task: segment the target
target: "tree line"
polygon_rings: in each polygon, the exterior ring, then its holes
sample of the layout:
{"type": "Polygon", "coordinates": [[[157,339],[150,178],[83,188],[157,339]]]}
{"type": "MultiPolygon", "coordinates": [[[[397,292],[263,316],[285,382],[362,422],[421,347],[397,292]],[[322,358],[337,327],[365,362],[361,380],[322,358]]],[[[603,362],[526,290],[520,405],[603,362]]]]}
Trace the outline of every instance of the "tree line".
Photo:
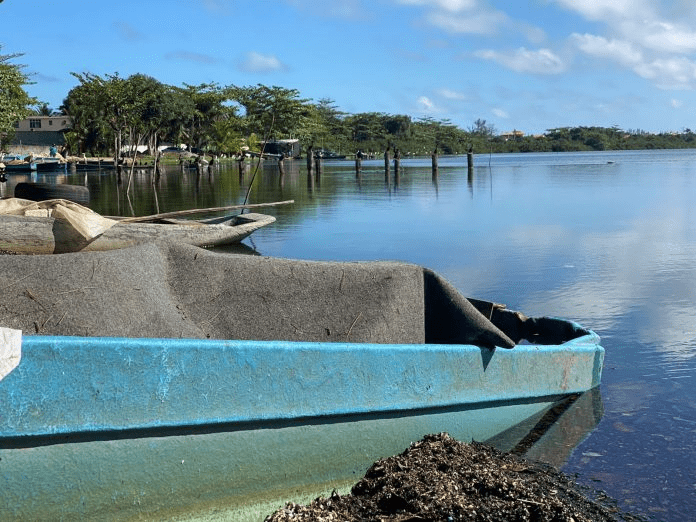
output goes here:
{"type": "MultiPolygon", "coordinates": [[[[400,150],[402,154],[424,155],[436,151],[442,154],[459,154],[472,150],[477,153],[498,152],[547,152],[696,147],[696,135],[689,129],[676,133],[651,134],[640,130],[625,131],[615,127],[570,127],[550,129],[540,136],[526,136],[520,133],[504,136],[498,135],[494,126],[479,118],[467,129],[462,129],[448,120],[373,112],[351,114],[341,111],[333,99],[325,98],[316,101],[302,97],[297,89],[258,84],[250,86],[222,86],[215,83],[177,86],[167,85],[145,74],[135,74],[127,78],[114,74],[71,73],[79,82],[67,95],[58,111],[71,117],[72,127],[65,135],[67,147],[71,154],[115,155],[145,144],[152,152],[162,143],[185,144],[192,149],[219,155],[234,155],[244,150],[260,151],[265,141],[298,138],[304,148],[326,149],[345,154],[358,152],[379,153],[388,148],[400,150]]],[[[8,143],[16,123],[33,113],[48,114],[54,112],[45,104],[27,95],[23,87],[30,82],[20,66],[10,62],[19,55],[0,55],[0,145],[8,143]]]]}
{"type": "Polygon", "coordinates": [[[215,83],[175,86],[164,84],[149,76],[138,74],[122,79],[117,73],[102,76],[88,73],[73,73],[80,83],[69,92],[60,110],[72,118],[72,128],[66,135],[67,146],[78,153],[101,153],[123,150],[124,143],[133,147],[144,145],[154,151],[160,143],[185,144],[193,149],[219,155],[235,155],[245,147],[258,152],[266,141],[297,138],[304,146],[346,153],[383,151],[388,147],[412,154],[425,154],[437,149],[446,155],[468,151],[477,136],[491,138],[495,130],[479,119],[477,127],[469,131],[464,131],[448,121],[429,118],[413,119],[409,116],[375,112],[350,114],[340,111],[333,100],[327,98],[316,101],[302,97],[297,89],[258,84],[251,86],[221,86],[215,83]]]}

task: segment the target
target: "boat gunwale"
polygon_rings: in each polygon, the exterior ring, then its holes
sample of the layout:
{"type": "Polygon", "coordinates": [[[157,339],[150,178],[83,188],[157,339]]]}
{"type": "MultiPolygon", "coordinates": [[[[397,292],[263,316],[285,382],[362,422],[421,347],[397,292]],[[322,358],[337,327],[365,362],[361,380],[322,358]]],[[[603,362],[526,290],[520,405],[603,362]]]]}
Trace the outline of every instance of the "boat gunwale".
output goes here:
{"type": "MultiPolygon", "coordinates": [[[[591,389],[599,384],[604,350],[599,344],[599,336],[590,330],[582,329],[586,334],[557,345],[519,345],[512,349],[492,349],[469,344],[381,344],[338,342],[229,340],[219,339],[193,339],[51,336],[29,335],[23,337],[24,353],[37,346],[70,359],[70,354],[65,355],[64,349],[72,350],[76,356],[96,343],[105,351],[116,351],[125,359],[130,359],[129,350],[153,350],[153,356],[165,356],[170,360],[176,360],[176,353],[199,356],[201,352],[218,350],[226,357],[232,354],[232,369],[246,365],[263,364],[265,353],[277,352],[279,359],[305,358],[308,352],[331,361],[332,353],[338,357],[362,352],[377,357],[390,353],[405,356],[396,359],[406,370],[411,361],[409,354],[442,355],[446,360],[480,361],[484,369],[475,369],[475,373],[485,377],[486,370],[494,355],[506,365],[533,356],[542,363],[573,354],[588,361],[594,360],[593,367],[583,372],[585,382],[590,373],[589,385],[574,385],[564,390],[560,385],[536,386],[509,385],[502,390],[495,388],[495,382],[505,371],[491,377],[493,389],[484,391],[491,397],[480,397],[480,390],[465,388],[447,395],[443,392],[441,383],[436,383],[432,396],[417,400],[400,392],[393,397],[383,398],[376,404],[364,400],[355,405],[349,401],[327,407],[298,405],[289,411],[281,402],[266,411],[239,410],[219,412],[216,408],[218,397],[214,397],[209,411],[199,411],[197,418],[167,414],[163,418],[149,417],[154,413],[153,406],[147,404],[131,419],[114,422],[86,422],[81,425],[73,419],[58,424],[45,421],[43,427],[16,426],[11,423],[0,432],[0,448],[12,444],[31,445],[30,441],[43,444],[64,442],[65,436],[79,439],[125,438],[136,433],[139,437],[190,432],[192,430],[233,431],[256,425],[274,427],[278,424],[310,424],[354,416],[377,415],[412,415],[419,411],[438,411],[450,409],[479,409],[504,404],[511,405],[521,402],[542,402],[591,389]]],[[[363,391],[379,390],[385,383],[366,386],[363,391]]],[[[94,411],[99,411],[99,401],[108,399],[92,399],[94,411]]],[[[309,384],[301,379],[293,385],[303,388],[309,384]]],[[[263,395],[270,391],[262,386],[256,393],[263,395]]],[[[163,400],[173,403],[177,399],[169,397],[163,400]]],[[[109,415],[115,420],[119,416],[116,412],[109,415]]]]}

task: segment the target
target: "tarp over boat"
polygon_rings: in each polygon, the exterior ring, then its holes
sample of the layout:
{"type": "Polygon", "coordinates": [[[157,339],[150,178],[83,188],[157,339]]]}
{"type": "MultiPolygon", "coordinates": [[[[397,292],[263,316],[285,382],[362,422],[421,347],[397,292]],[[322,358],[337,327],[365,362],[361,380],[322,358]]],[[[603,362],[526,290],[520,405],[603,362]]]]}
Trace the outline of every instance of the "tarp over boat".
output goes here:
{"type": "MultiPolygon", "coordinates": [[[[432,343],[511,347],[539,325],[534,320],[507,311],[503,321],[495,321],[501,310],[492,307],[486,313],[492,322],[440,276],[420,266],[395,262],[314,262],[216,253],[186,245],[148,244],[114,251],[73,253],[50,256],[0,255],[0,281],[4,281],[0,301],[0,326],[22,330],[26,334],[96,336],[233,339],[408,344],[432,343]]],[[[582,334],[565,331],[564,336],[572,338],[582,334]]],[[[551,339],[559,343],[567,339],[551,339]]]]}
{"type": "Polygon", "coordinates": [[[0,216],[5,215],[54,218],[63,222],[86,240],[90,240],[98,236],[116,224],[117,221],[106,218],[86,207],[64,199],[56,199],[41,201],[32,201],[19,198],[0,199],[0,216]]]}

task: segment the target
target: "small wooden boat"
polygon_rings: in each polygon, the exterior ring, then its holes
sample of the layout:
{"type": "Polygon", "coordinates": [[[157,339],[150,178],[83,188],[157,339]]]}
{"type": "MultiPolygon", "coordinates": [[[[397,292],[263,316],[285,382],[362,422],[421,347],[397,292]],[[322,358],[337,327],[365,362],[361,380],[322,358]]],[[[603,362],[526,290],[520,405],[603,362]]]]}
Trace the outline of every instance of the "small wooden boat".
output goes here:
{"type": "Polygon", "coordinates": [[[165,218],[146,223],[134,222],[119,222],[92,238],[87,238],[76,231],[70,223],[53,217],[0,215],[0,251],[22,254],[47,254],[86,251],[100,251],[124,248],[147,242],[160,241],[167,241],[203,247],[208,247],[238,243],[255,231],[275,221],[273,216],[255,213],[244,214],[199,220],[165,218]]]}
{"type": "Polygon", "coordinates": [[[7,282],[0,297],[0,326],[13,327],[0,336],[0,463],[3,472],[0,503],[11,520],[62,519],[169,519],[230,509],[276,494],[288,500],[294,491],[338,480],[356,480],[376,458],[396,454],[426,434],[446,431],[459,440],[499,440],[507,448],[544,444],[546,430],[568,415],[575,443],[600,420],[597,404],[604,352],[595,333],[567,320],[527,317],[489,302],[466,299],[433,271],[401,263],[343,263],[311,262],[219,254],[183,245],[149,244],[118,251],[68,254],[61,256],[0,256],[0,273],[7,282]]]}
{"type": "Polygon", "coordinates": [[[36,157],[33,162],[37,171],[40,172],[50,172],[62,170],[66,169],[67,164],[65,161],[58,158],[48,157],[36,157]]]}
{"type": "Polygon", "coordinates": [[[248,213],[236,215],[198,220],[184,219],[164,218],[145,223],[118,223],[80,249],[86,251],[111,250],[117,248],[124,248],[147,242],[158,241],[168,241],[202,247],[211,247],[238,243],[260,228],[276,221],[275,217],[269,215],[256,213],[248,213]]]}
{"type": "Polygon", "coordinates": [[[67,156],[66,161],[69,167],[78,171],[89,171],[113,169],[114,167],[114,159],[107,157],[96,157],[92,158],[73,156],[67,156]]]}

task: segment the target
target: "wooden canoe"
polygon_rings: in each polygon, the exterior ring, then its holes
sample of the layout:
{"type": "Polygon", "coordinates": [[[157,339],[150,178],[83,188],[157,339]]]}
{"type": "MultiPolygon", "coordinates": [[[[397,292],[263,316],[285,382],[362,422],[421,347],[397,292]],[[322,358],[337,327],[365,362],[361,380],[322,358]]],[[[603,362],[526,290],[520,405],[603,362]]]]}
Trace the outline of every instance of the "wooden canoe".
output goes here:
{"type": "Polygon", "coordinates": [[[0,216],[0,251],[22,254],[46,254],[85,251],[100,251],[124,248],[151,241],[169,241],[203,247],[215,246],[238,243],[256,230],[275,221],[273,216],[255,213],[200,220],[164,219],[148,223],[118,223],[90,241],[86,240],[65,223],[50,217],[17,216],[9,215],[0,216]]]}

